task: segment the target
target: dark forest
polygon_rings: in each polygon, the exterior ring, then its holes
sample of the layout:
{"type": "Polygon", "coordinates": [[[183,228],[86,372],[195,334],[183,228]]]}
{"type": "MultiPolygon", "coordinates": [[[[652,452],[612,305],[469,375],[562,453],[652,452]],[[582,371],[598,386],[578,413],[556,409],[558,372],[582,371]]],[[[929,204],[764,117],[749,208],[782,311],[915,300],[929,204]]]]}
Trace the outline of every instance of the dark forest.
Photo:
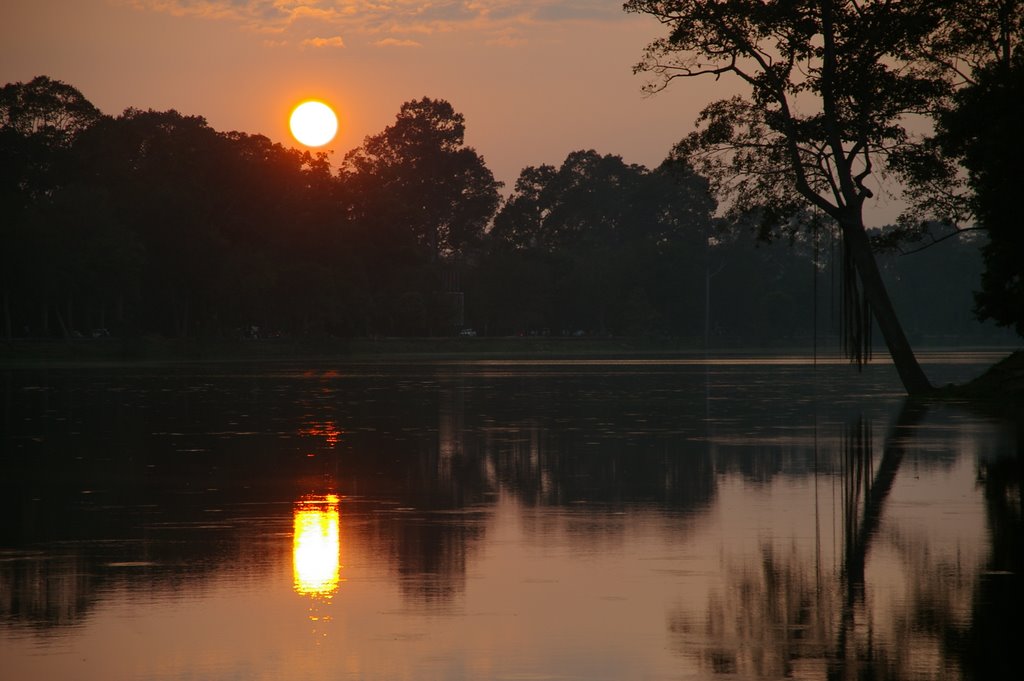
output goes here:
{"type": "MultiPolygon", "coordinates": [[[[790,215],[766,235],[758,215],[720,217],[707,180],[686,163],[671,157],[654,170],[591,149],[573,152],[560,164],[525,167],[512,188],[502,188],[479,153],[464,143],[465,118],[445,100],[424,98],[405,103],[389,126],[340,158],[286,147],[260,135],[213,130],[200,115],[130,109],[115,117],[103,115],[73,86],[41,76],[28,83],[7,84],[0,92],[3,335],[8,339],[143,337],[232,339],[474,335],[671,338],[683,348],[806,345],[839,332],[841,241],[835,228],[811,212],[790,215]]],[[[1013,335],[975,320],[973,295],[982,275],[983,234],[968,232],[910,255],[897,248],[880,249],[876,255],[907,333],[916,343],[943,344],[1010,340],[1013,335]]],[[[877,244],[888,243],[885,230],[874,230],[877,244]]]]}

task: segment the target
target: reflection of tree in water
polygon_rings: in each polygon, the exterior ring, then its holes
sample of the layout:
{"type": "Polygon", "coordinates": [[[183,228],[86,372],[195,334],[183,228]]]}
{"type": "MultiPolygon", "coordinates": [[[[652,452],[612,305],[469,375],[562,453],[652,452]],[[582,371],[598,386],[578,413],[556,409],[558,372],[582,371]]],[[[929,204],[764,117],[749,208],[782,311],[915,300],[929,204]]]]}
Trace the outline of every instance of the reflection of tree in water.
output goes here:
{"type": "Polygon", "coordinates": [[[687,449],[679,444],[652,442],[620,442],[597,439],[580,443],[580,435],[559,433],[536,424],[525,423],[505,434],[506,444],[489,448],[487,455],[502,486],[526,504],[532,506],[559,506],[568,504],[589,503],[620,505],[655,505],[667,510],[694,510],[709,503],[714,493],[714,470],[710,456],[705,449],[687,449]]]}
{"type": "Polygon", "coordinates": [[[824,584],[794,546],[789,554],[779,555],[773,547],[766,544],[761,549],[759,562],[741,561],[725,565],[723,569],[728,581],[724,588],[711,594],[705,619],[698,623],[681,611],[670,617],[669,628],[677,647],[698,658],[707,669],[716,673],[736,674],[742,677],[774,678],[804,675],[833,655],[835,624],[830,614],[836,610],[840,596],[832,585],[824,584]]]}
{"type": "MultiPolygon", "coordinates": [[[[702,439],[703,393],[673,376],[544,376],[530,380],[394,371],[383,376],[220,376],[200,381],[174,376],[172,392],[162,376],[106,391],[102,383],[61,387],[39,411],[68,417],[38,442],[22,436],[17,455],[6,459],[0,480],[8,523],[0,536],[6,546],[74,540],[92,552],[84,566],[70,547],[67,560],[0,562],[0,610],[5,618],[56,624],[84,616],[99,591],[120,584],[137,591],[205,580],[237,564],[264,571],[289,554],[264,536],[267,525],[222,513],[212,522],[207,511],[276,498],[290,503],[329,473],[341,495],[378,504],[345,528],[371,553],[382,556],[408,603],[432,609],[458,603],[476,549],[484,541],[497,498],[510,497],[531,510],[527,522],[555,522],[577,541],[599,546],[628,534],[632,510],[654,511],[669,520],[709,507],[728,459],[702,439]],[[104,491],[91,503],[79,494],[84,488],[104,491]],[[543,512],[548,506],[579,509],[568,515],[543,512]],[[121,543],[99,549],[96,538],[115,538],[121,543]],[[57,501],[35,505],[33,495],[57,501]]],[[[710,668],[784,670],[841,661],[840,669],[892,670],[891,650],[874,645],[863,592],[865,558],[889,487],[882,469],[898,470],[901,454],[888,445],[880,458],[869,450],[873,436],[865,423],[846,435],[848,456],[822,466],[843,481],[844,573],[819,576],[787,548],[765,546],[754,567],[729,563],[730,586],[714,596],[717,615],[705,650],[710,668]]],[[[989,512],[996,553],[1020,531],[1019,485],[999,489],[995,470],[984,482],[990,495],[989,512]]],[[[920,602],[900,617],[933,619],[951,648],[974,636],[977,658],[984,652],[979,625],[965,634],[954,619],[924,611],[940,595],[948,582],[920,579],[920,602]]],[[[809,472],[810,456],[767,446],[761,461],[736,459],[736,469],[762,483],[781,471],[799,477],[809,472]]],[[[984,579],[973,607],[987,617],[1001,607],[999,578],[984,579]]],[[[677,640],[693,642],[705,626],[681,615],[672,621],[677,640]]],[[[6,403],[13,424],[21,424],[25,404],[20,393],[6,403]]],[[[729,412],[738,428],[765,415],[729,412]]],[[[1013,562],[993,555],[992,570],[1013,562]]]]}
{"type": "MultiPolygon", "coordinates": [[[[662,433],[643,432],[616,411],[622,404],[597,393],[564,399],[558,389],[538,399],[535,393],[507,394],[477,385],[457,373],[438,383],[430,409],[436,420],[428,424],[422,409],[409,417],[424,424],[398,443],[387,434],[350,433],[352,449],[342,468],[350,478],[342,492],[391,498],[399,509],[375,515],[361,531],[378,554],[387,555],[407,600],[435,607],[453,599],[463,590],[470,556],[484,538],[495,500],[504,494],[528,506],[558,506],[619,508],[652,507],[674,514],[707,505],[713,494],[713,471],[706,451],[684,451],[662,433]]],[[[592,543],[628,531],[626,522],[610,522],[607,516],[595,520],[583,513],[568,520],[571,538],[592,543]]]]}
{"type": "Polygon", "coordinates": [[[974,625],[967,633],[957,629],[945,631],[946,639],[956,650],[962,651],[964,666],[973,671],[972,678],[980,680],[1017,678],[1021,668],[1020,646],[1024,638],[1021,609],[1024,604],[1024,514],[1022,508],[1021,482],[1024,477],[1024,421],[1017,420],[1017,451],[1015,456],[1005,456],[988,462],[979,469],[979,479],[983,486],[991,548],[985,572],[976,587],[971,618],[974,625]]]}
{"type": "MultiPolygon", "coordinates": [[[[5,524],[0,529],[0,544],[16,548],[66,541],[67,560],[18,560],[3,564],[5,614],[55,623],[87,610],[97,591],[114,582],[139,590],[204,579],[240,564],[264,570],[277,558],[243,517],[243,505],[279,500],[288,507],[303,494],[335,491],[350,498],[379,500],[384,507],[362,523],[347,526],[377,555],[386,555],[393,575],[412,603],[449,603],[462,591],[473,550],[482,541],[495,500],[504,494],[528,506],[654,510],[669,517],[707,507],[714,494],[714,468],[705,445],[687,438],[702,431],[703,392],[675,373],[658,370],[580,370],[506,374],[415,366],[353,372],[313,369],[250,372],[212,367],[166,371],[87,372],[5,376],[6,447],[0,478],[5,524]]],[[[583,510],[570,518],[569,535],[583,542],[614,541],[630,530],[617,514],[596,518],[583,510]]]]}
{"type": "MultiPolygon", "coordinates": [[[[289,547],[275,538],[286,533],[289,518],[282,516],[278,527],[226,512],[215,519],[190,515],[169,522],[154,515],[146,517],[119,507],[105,511],[106,520],[86,533],[74,526],[74,516],[64,518],[67,532],[57,546],[48,546],[43,550],[5,550],[0,565],[0,622],[41,630],[80,624],[87,619],[96,603],[112,594],[126,593],[159,595],[176,592],[220,575],[248,576],[268,571],[289,558],[289,547]]],[[[90,519],[98,523],[95,510],[67,507],[80,514],[95,516],[90,519]]]]}
{"type": "Polygon", "coordinates": [[[368,526],[360,531],[376,553],[385,555],[406,603],[414,607],[423,607],[433,611],[451,604],[464,590],[468,564],[471,557],[484,538],[489,512],[421,512],[410,510],[376,514],[368,526]]]}
{"type": "Polygon", "coordinates": [[[702,409],[703,393],[671,373],[645,372],[633,369],[616,373],[605,368],[591,373],[578,368],[569,373],[541,373],[521,382],[506,378],[485,387],[474,384],[467,388],[466,404],[472,407],[464,437],[476,440],[475,449],[486,466],[491,484],[529,507],[596,504],[624,507],[647,506],[670,512],[694,510],[707,505],[714,494],[713,469],[705,444],[690,438],[703,432],[702,409]]]}
{"type": "Polygon", "coordinates": [[[79,623],[96,600],[96,581],[86,563],[79,555],[67,556],[35,560],[26,557],[21,560],[8,559],[0,563],[0,619],[8,624],[42,628],[50,626],[67,626],[79,623]]]}
{"type": "Polygon", "coordinates": [[[786,677],[843,679],[970,678],[1002,678],[1019,668],[1020,621],[1020,457],[1002,458],[981,467],[980,479],[985,486],[987,515],[992,537],[989,573],[981,575],[970,554],[935,552],[927,539],[882,521],[884,508],[897,473],[927,409],[908,403],[901,412],[877,462],[870,423],[862,419],[850,425],[838,454],[840,475],[841,557],[836,569],[821,572],[818,548],[814,557],[794,544],[788,552],[764,541],[757,559],[723,557],[724,585],[711,591],[704,618],[696,618],[682,607],[670,614],[669,629],[682,653],[695,658],[709,672],[762,678],[786,677]],[[892,552],[899,567],[866,570],[873,543],[878,550],[892,552]],[[898,597],[881,604],[875,578],[899,576],[898,597]],[[989,474],[992,467],[1012,468],[989,474]]]}
{"type": "Polygon", "coordinates": [[[339,397],[347,403],[355,403],[357,415],[343,412],[335,414],[345,433],[335,477],[338,492],[347,497],[373,501],[362,506],[358,517],[348,516],[351,539],[369,548],[373,555],[386,557],[386,564],[409,605],[434,609],[448,605],[464,590],[469,557],[484,537],[493,497],[483,462],[479,460],[473,439],[465,437],[463,422],[463,392],[458,385],[439,385],[432,379],[406,377],[395,389],[372,393],[373,410],[366,408],[366,395],[360,402],[353,387],[339,397]]]}
{"type": "MultiPolygon", "coordinates": [[[[756,557],[722,558],[723,586],[711,590],[704,619],[697,619],[681,608],[670,615],[669,628],[681,653],[694,657],[709,672],[759,678],[797,677],[818,679],[836,674],[836,661],[843,658],[851,621],[845,617],[863,609],[863,541],[872,534],[869,508],[880,509],[880,501],[872,495],[874,465],[871,425],[861,418],[849,427],[839,446],[837,460],[824,463],[839,478],[843,549],[841,574],[854,576],[845,578],[821,566],[820,519],[815,517],[815,548],[812,556],[795,544],[783,548],[763,541],[756,557]]],[[[748,464],[733,466],[745,477],[762,482],[762,476],[754,476],[748,464]]],[[[743,464],[743,459],[729,453],[728,460],[743,464]]],[[[815,470],[815,491],[819,487],[815,470]]]]}

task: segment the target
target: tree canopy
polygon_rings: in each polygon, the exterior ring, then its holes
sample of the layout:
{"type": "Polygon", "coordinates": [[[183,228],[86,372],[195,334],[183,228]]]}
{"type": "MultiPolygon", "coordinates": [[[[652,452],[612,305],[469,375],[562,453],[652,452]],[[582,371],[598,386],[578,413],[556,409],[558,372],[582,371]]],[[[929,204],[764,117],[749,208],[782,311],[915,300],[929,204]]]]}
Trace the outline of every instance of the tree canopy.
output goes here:
{"type": "Polygon", "coordinates": [[[357,209],[364,215],[373,215],[383,229],[400,229],[393,234],[408,234],[414,237],[418,246],[427,250],[434,259],[457,255],[478,244],[499,201],[500,185],[477,152],[464,144],[465,120],[448,101],[425,98],[402,105],[394,123],[378,134],[367,137],[362,146],[346,154],[342,172],[347,181],[361,187],[357,209]]]}
{"type": "Polygon", "coordinates": [[[925,392],[931,388],[913,353],[881,279],[865,230],[863,206],[876,192],[872,178],[885,169],[888,156],[916,143],[907,125],[916,116],[929,111],[949,92],[949,82],[937,74],[919,48],[939,29],[943,16],[931,1],[909,0],[904,2],[839,0],[628,0],[625,10],[655,16],[665,27],[668,35],[650,44],[636,69],[654,75],[650,88],[658,91],[679,78],[733,75],[749,87],[749,95],[711,103],[700,115],[697,130],[677,145],[676,154],[687,159],[711,179],[719,194],[731,200],[732,211],[761,213],[767,225],[782,223],[804,202],[838,223],[851,265],[844,283],[851,292],[846,318],[853,358],[862,361],[870,349],[870,311],[878,324],[907,391],[925,392]]]}
{"type": "MultiPolygon", "coordinates": [[[[714,207],[705,180],[684,165],[667,165],[653,171],[638,165],[625,163],[621,157],[583,150],[570,153],[559,168],[548,165],[523,168],[514,190],[498,212],[488,239],[490,257],[499,266],[494,277],[483,276],[482,286],[503,309],[525,311],[514,323],[518,328],[540,327],[562,331],[588,330],[603,333],[694,334],[703,317],[700,311],[701,270],[714,207]]],[[[489,317],[498,317],[498,310],[492,309],[489,317]]]]}
{"type": "MultiPolygon", "coordinates": [[[[130,108],[117,116],[103,116],[70,86],[41,77],[30,89],[43,89],[33,120],[65,122],[27,124],[8,107],[0,127],[3,219],[0,223],[4,337],[73,338],[107,330],[135,349],[149,336],[199,338],[332,337],[453,334],[470,325],[485,334],[622,335],[675,338],[687,347],[809,342],[818,329],[812,315],[798,313],[801,306],[831,307],[831,297],[811,284],[840,269],[841,260],[820,255],[813,239],[793,234],[794,247],[756,244],[730,220],[712,219],[716,205],[707,179],[678,153],[653,170],[595,150],[572,151],[560,165],[527,166],[506,198],[481,156],[465,144],[465,118],[444,100],[422,99],[404,103],[393,123],[348,154],[333,172],[329,156],[291,149],[259,135],[214,131],[203,117],[130,108]],[[61,115],[64,106],[89,114],[82,119],[61,115]]],[[[907,326],[921,339],[954,327],[962,337],[982,333],[949,316],[969,303],[936,307],[907,296],[907,326]]],[[[955,287],[949,271],[976,272],[977,244],[966,244],[942,264],[942,281],[913,285],[915,291],[955,287]]],[[[889,283],[900,278],[929,282],[929,275],[883,259],[882,274],[889,283]]],[[[4,102],[21,102],[25,83],[4,87],[4,102]]]]}
{"type": "Polygon", "coordinates": [[[938,70],[959,82],[960,88],[932,114],[937,127],[920,152],[903,158],[903,169],[910,183],[914,213],[903,220],[902,232],[912,238],[934,237],[931,233],[933,224],[945,225],[947,235],[970,229],[984,229],[989,240],[984,249],[985,268],[976,297],[977,316],[1014,328],[1024,337],[1024,264],[1018,254],[1024,253],[1024,228],[1015,194],[1024,181],[1024,131],[1019,123],[1024,117],[1024,54],[1020,51],[1024,30],[1024,3],[1019,0],[980,0],[967,6],[951,3],[944,7],[946,17],[925,48],[938,70]]]}
{"type": "Polygon", "coordinates": [[[976,310],[981,319],[992,319],[1003,326],[1013,326],[1019,335],[1024,335],[1024,226],[1017,193],[1024,184],[1024,132],[1020,129],[1024,116],[1024,55],[1017,53],[1008,66],[992,65],[979,73],[977,82],[959,93],[955,107],[942,117],[939,139],[944,151],[962,162],[967,171],[971,193],[970,206],[974,216],[987,233],[989,240],[983,251],[985,268],[976,297],[976,310]]]}

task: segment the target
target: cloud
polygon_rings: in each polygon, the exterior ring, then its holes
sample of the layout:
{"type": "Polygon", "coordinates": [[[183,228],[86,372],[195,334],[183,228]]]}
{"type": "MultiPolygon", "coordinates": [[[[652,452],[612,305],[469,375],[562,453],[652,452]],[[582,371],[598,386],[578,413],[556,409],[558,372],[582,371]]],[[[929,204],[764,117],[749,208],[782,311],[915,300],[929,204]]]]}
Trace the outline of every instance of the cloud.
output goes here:
{"type": "Polygon", "coordinates": [[[239,4],[226,0],[124,0],[124,4],[132,6],[137,9],[169,14],[173,16],[196,16],[213,19],[244,19],[246,12],[240,11],[239,4]]]}
{"type": "Polygon", "coordinates": [[[328,24],[334,24],[347,15],[335,8],[331,7],[316,7],[303,4],[288,8],[281,8],[282,13],[288,23],[295,23],[304,20],[311,20],[317,22],[328,24]]]}
{"type": "Polygon", "coordinates": [[[560,0],[552,2],[536,2],[534,16],[537,20],[547,22],[586,21],[605,21],[614,20],[623,16],[622,3],[616,2],[599,2],[592,0],[560,0]]]}
{"type": "Polygon", "coordinates": [[[343,39],[339,36],[334,36],[327,38],[317,37],[306,39],[301,42],[301,45],[317,48],[329,47],[338,48],[343,48],[345,47],[343,39]]]}
{"type": "Polygon", "coordinates": [[[420,47],[423,45],[415,40],[407,39],[385,38],[372,43],[378,47],[410,47],[415,48],[420,47]]]}
{"type": "Polygon", "coordinates": [[[518,47],[526,44],[528,40],[517,34],[506,33],[504,34],[498,34],[487,40],[487,44],[490,45],[506,47],[518,47]]]}
{"type": "Polygon", "coordinates": [[[379,46],[415,46],[408,36],[455,32],[477,33],[488,44],[514,46],[524,44],[526,33],[539,27],[571,23],[622,20],[621,2],[614,0],[117,0],[143,10],[233,22],[246,30],[264,34],[289,34],[301,45],[336,46],[334,42],[321,44],[297,40],[296,33],[315,34],[328,30],[332,33],[395,36],[372,42],[379,46]]]}

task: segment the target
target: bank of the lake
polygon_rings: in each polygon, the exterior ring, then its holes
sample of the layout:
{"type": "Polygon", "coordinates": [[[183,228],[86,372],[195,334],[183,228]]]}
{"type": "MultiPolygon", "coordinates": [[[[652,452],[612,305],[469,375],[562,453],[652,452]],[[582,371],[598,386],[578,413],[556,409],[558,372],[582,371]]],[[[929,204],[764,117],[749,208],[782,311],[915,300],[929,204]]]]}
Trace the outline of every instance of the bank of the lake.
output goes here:
{"type": "MultiPolygon", "coordinates": [[[[17,340],[0,346],[0,366],[73,365],[84,363],[157,363],[187,361],[229,362],[233,361],[362,360],[478,359],[507,358],[519,359],[591,357],[667,357],[704,356],[703,344],[694,339],[627,337],[563,337],[541,336],[509,337],[420,337],[217,339],[168,339],[154,336],[126,339],[115,338],[60,340],[17,340]]],[[[765,352],[767,348],[731,348],[729,354],[755,354],[765,352]]],[[[771,351],[810,354],[811,348],[792,348],[779,346],[771,351]]]]}
{"type": "MultiPolygon", "coordinates": [[[[282,362],[411,362],[429,361],[639,359],[676,360],[733,357],[776,357],[804,361],[808,356],[823,364],[847,364],[836,343],[822,342],[816,347],[777,344],[757,347],[725,347],[706,352],[697,339],[637,337],[555,337],[551,336],[495,337],[458,336],[454,337],[303,338],[233,339],[169,339],[153,336],[125,339],[115,338],[59,340],[18,340],[0,345],[0,368],[158,365],[183,363],[282,362]]],[[[1024,403],[1024,351],[1011,347],[920,347],[921,356],[948,355],[983,352],[992,366],[969,380],[958,380],[955,385],[935,380],[936,390],[929,399],[995,403],[1003,409],[1018,411],[1024,403]]],[[[883,348],[877,349],[875,362],[886,363],[890,361],[883,348]]]]}
{"type": "Polygon", "coordinates": [[[977,378],[961,385],[951,385],[939,387],[937,391],[939,397],[957,400],[982,401],[994,401],[1001,411],[1009,410],[1019,412],[1024,408],[1024,350],[1017,350],[993,365],[977,378]]]}

